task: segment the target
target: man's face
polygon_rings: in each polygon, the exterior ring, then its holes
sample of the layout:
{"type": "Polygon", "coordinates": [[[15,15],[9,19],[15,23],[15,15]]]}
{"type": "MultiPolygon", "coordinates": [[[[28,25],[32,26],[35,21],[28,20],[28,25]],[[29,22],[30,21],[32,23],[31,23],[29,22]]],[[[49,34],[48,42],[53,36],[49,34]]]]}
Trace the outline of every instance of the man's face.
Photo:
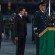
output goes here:
{"type": "Polygon", "coordinates": [[[40,4],[40,8],[42,11],[46,11],[46,4],[42,4],[41,6],[40,4]]]}
{"type": "Polygon", "coordinates": [[[26,10],[27,9],[22,9],[24,10],[20,11],[21,15],[23,15],[24,17],[26,10]]]}

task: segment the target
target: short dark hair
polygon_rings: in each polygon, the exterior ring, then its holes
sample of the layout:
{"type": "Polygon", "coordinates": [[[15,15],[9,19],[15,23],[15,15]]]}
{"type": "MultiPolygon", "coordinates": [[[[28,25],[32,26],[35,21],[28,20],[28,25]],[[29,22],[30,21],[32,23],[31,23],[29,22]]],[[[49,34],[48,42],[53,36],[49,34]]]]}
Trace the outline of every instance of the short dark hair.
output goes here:
{"type": "Polygon", "coordinates": [[[18,11],[19,12],[23,10],[23,9],[27,9],[24,7],[20,7],[18,11]]]}
{"type": "Polygon", "coordinates": [[[45,4],[46,4],[46,2],[43,2],[39,3],[39,6],[45,4]]]}

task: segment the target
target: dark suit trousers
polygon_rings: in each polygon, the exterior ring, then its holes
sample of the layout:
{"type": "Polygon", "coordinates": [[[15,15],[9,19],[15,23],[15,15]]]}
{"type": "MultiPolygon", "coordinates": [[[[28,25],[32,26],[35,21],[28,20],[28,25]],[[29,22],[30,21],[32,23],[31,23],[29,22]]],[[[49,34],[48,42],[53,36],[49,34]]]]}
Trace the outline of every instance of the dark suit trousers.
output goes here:
{"type": "Polygon", "coordinates": [[[39,37],[37,35],[36,40],[36,55],[39,55],[39,37]]]}
{"type": "Polygon", "coordinates": [[[24,38],[18,38],[17,44],[16,47],[16,55],[24,55],[25,45],[26,39],[25,35],[24,38]]]}

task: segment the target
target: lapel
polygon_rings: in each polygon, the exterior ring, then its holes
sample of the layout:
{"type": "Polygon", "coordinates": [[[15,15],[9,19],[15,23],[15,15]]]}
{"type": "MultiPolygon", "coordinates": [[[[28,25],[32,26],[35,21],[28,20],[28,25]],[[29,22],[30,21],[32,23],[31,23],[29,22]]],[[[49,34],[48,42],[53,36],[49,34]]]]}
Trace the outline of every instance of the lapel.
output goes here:
{"type": "Polygon", "coordinates": [[[21,23],[25,20],[24,19],[22,16],[22,19],[18,14],[18,22],[21,23]]]}

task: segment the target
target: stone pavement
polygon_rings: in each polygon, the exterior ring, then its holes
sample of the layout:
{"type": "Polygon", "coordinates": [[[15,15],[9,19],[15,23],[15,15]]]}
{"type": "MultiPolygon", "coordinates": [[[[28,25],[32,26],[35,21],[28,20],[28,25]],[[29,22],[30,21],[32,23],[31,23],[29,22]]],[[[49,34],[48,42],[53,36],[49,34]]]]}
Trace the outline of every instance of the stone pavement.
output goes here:
{"type": "MultiPolygon", "coordinates": [[[[32,35],[32,27],[31,29],[32,25],[31,27],[32,24],[29,24],[27,25],[28,29],[27,28],[28,34],[26,40],[26,41],[25,54],[23,55],[36,55],[36,48],[34,42],[33,44],[31,40],[33,39],[31,39],[32,35]]],[[[2,46],[0,50],[0,55],[16,55],[16,45],[14,45],[11,41],[11,40],[6,41],[5,38],[2,42],[2,46]]]]}
{"type": "Polygon", "coordinates": [[[5,42],[7,41],[3,42],[2,41],[2,46],[0,50],[0,55],[15,55],[15,49],[16,49],[15,45],[10,41],[5,42]]]}

